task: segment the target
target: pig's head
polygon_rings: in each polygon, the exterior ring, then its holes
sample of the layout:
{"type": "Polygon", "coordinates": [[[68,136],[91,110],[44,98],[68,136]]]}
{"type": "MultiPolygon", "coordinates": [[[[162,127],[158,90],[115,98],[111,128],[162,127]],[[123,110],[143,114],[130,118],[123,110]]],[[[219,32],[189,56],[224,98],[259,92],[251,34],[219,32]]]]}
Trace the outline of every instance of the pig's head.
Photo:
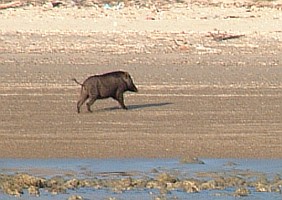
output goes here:
{"type": "Polygon", "coordinates": [[[134,83],[133,82],[133,81],[130,75],[128,74],[130,73],[125,72],[124,77],[124,81],[125,81],[127,85],[127,89],[130,91],[134,92],[138,92],[138,90],[134,83]]]}

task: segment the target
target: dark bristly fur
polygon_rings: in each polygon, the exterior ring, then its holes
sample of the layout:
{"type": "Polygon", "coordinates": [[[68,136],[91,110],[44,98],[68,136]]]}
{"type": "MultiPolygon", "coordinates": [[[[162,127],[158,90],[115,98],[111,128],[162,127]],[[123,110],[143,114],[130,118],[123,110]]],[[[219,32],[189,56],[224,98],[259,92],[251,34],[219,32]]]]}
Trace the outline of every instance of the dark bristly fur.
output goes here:
{"type": "Polygon", "coordinates": [[[78,82],[75,78],[71,79],[81,86],[81,93],[79,101],[77,103],[77,112],[80,113],[80,108],[88,98],[90,100],[86,104],[89,112],[93,112],[90,107],[97,99],[102,99],[110,97],[118,101],[120,105],[123,109],[127,109],[124,103],[123,93],[127,91],[138,92],[138,90],[134,84],[132,79],[128,72],[117,71],[112,72],[100,75],[96,75],[88,77],[83,83],[78,82]]]}

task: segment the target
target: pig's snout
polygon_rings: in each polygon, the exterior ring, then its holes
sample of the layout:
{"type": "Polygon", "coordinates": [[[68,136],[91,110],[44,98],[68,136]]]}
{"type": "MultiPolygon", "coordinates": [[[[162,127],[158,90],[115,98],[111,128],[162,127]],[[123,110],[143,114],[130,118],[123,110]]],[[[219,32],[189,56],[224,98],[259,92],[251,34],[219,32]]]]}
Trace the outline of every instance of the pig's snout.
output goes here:
{"type": "Polygon", "coordinates": [[[133,92],[138,92],[138,90],[136,86],[134,84],[131,90],[133,92]]]}

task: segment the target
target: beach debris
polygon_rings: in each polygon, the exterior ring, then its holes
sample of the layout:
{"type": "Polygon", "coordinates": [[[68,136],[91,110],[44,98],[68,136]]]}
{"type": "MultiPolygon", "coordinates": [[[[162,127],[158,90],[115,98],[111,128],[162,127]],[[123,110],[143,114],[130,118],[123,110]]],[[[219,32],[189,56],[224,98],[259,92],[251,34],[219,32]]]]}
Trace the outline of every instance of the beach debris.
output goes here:
{"type": "Polygon", "coordinates": [[[125,7],[125,3],[123,2],[119,2],[115,4],[111,4],[107,3],[103,5],[103,8],[106,10],[112,9],[117,10],[123,9],[125,7]]]}
{"type": "Polygon", "coordinates": [[[266,192],[271,191],[269,189],[269,185],[268,185],[264,183],[258,182],[256,185],[256,191],[259,192],[266,192]]]}
{"type": "Polygon", "coordinates": [[[184,191],[186,191],[188,193],[196,193],[200,191],[200,189],[197,183],[197,181],[193,180],[186,180],[182,182],[183,187],[184,191]]]}
{"type": "MultiPolygon", "coordinates": [[[[227,188],[236,188],[232,195],[240,197],[249,196],[251,188],[258,192],[274,192],[281,193],[281,188],[282,182],[279,176],[271,181],[267,180],[257,180],[249,177],[255,177],[259,176],[264,177],[263,174],[259,174],[247,171],[239,171],[238,175],[216,172],[202,172],[200,179],[196,178],[186,177],[182,175],[176,176],[175,172],[161,171],[151,176],[137,177],[128,172],[128,177],[120,176],[94,177],[91,179],[77,179],[75,178],[71,179],[61,176],[57,176],[46,179],[26,174],[20,174],[10,175],[0,174],[0,193],[2,192],[8,195],[19,197],[26,193],[32,196],[40,197],[40,189],[48,192],[53,195],[66,194],[70,190],[78,190],[81,188],[87,188],[95,190],[103,189],[107,189],[115,193],[123,193],[132,190],[159,190],[160,194],[169,194],[175,190],[190,193],[197,193],[206,190],[224,190],[227,188]]],[[[83,200],[83,197],[77,195],[73,195],[68,198],[68,200],[83,200]]]]}
{"type": "Polygon", "coordinates": [[[178,48],[178,49],[182,51],[186,51],[190,50],[190,46],[192,46],[184,39],[175,39],[173,40],[175,44],[178,48]]]}
{"type": "Polygon", "coordinates": [[[15,1],[13,2],[12,2],[0,4],[0,9],[2,9],[15,8],[20,7],[24,5],[21,1],[15,1]]]}
{"type": "Polygon", "coordinates": [[[234,196],[242,197],[243,196],[248,196],[250,194],[250,190],[244,187],[243,188],[239,188],[234,192],[234,196]]]}
{"type": "Polygon", "coordinates": [[[213,38],[216,41],[221,41],[226,40],[239,38],[245,36],[244,34],[229,34],[231,33],[217,31],[216,33],[209,32],[209,35],[208,36],[213,38]]]}
{"type": "Polygon", "coordinates": [[[171,183],[175,183],[177,180],[177,178],[176,178],[171,175],[167,173],[162,173],[158,175],[157,178],[158,182],[163,183],[169,183],[167,182],[171,183]]]}
{"type": "Polygon", "coordinates": [[[183,164],[205,164],[204,161],[203,161],[196,157],[184,157],[180,159],[180,163],[183,164]]]}
{"type": "Polygon", "coordinates": [[[23,190],[22,187],[15,183],[11,182],[5,182],[3,183],[2,183],[1,187],[0,187],[4,193],[5,193],[12,196],[19,197],[23,194],[23,190]]]}
{"type": "Polygon", "coordinates": [[[54,1],[51,1],[52,6],[54,7],[58,7],[64,3],[60,1],[52,0],[54,1]]]}
{"type": "Polygon", "coordinates": [[[40,192],[38,187],[32,185],[32,187],[31,185],[28,189],[28,193],[32,196],[40,197],[38,196],[40,196],[40,192]]]}
{"type": "Polygon", "coordinates": [[[80,183],[80,181],[76,179],[70,179],[72,180],[68,180],[65,184],[66,188],[70,189],[74,189],[79,187],[80,183]]]}
{"type": "Polygon", "coordinates": [[[73,195],[69,197],[68,200],[83,200],[85,199],[81,196],[77,195],[73,195]]]}
{"type": "Polygon", "coordinates": [[[210,181],[203,182],[200,186],[200,190],[206,190],[215,189],[216,187],[216,181],[214,180],[208,180],[210,181]]]}

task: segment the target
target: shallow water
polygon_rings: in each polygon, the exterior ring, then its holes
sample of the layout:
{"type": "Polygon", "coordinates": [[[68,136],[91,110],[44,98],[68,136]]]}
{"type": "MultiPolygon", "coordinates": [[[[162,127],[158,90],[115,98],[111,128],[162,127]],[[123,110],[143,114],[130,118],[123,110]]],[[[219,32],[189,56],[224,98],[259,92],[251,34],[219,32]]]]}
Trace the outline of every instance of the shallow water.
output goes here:
{"type": "MultiPolygon", "coordinates": [[[[246,180],[255,179],[259,177],[265,177],[270,181],[276,176],[282,177],[282,159],[274,160],[230,159],[202,159],[204,164],[183,163],[176,159],[44,159],[42,160],[0,159],[0,174],[7,174],[26,173],[33,176],[47,178],[58,176],[62,176],[66,179],[87,179],[91,178],[106,179],[122,179],[128,177],[146,179],[157,176],[162,173],[170,174],[180,179],[189,178],[194,178],[200,180],[214,179],[214,176],[221,177],[242,177],[246,180]]],[[[143,188],[117,192],[107,188],[95,189],[94,188],[82,187],[83,188],[71,189],[65,193],[54,195],[44,190],[40,191],[40,197],[34,197],[29,195],[27,191],[20,197],[15,197],[7,195],[0,191],[0,199],[21,199],[55,199],[67,199],[72,195],[77,195],[81,196],[85,199],[124,199],[128,200],[135,199],[155,199],[159,197],[167,199],[238,199],[233,195],[236,188],[230,187],[220,190],[215,189],[209,190],[202,190],[197,193],[188,193],[181,190],[172,190],[163,194],[157,189],[153,189],[143,188]]],[[[243,198],[248,200],[255,199],[282,199],[282,192],[258,192],[252,187],[248,187],[250,194],[243,198]]]]}

